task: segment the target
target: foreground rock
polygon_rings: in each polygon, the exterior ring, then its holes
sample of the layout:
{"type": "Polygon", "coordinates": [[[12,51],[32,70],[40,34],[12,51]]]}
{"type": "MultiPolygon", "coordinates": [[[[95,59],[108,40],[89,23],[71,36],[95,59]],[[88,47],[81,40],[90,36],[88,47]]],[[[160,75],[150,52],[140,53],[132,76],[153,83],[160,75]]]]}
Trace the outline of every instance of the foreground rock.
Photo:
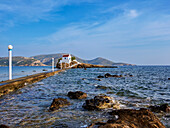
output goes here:
{"type": "Polygon", "coordinates": [[[87,97],[87,94],[81,91],[71,92],[72,91],[68,92],[68,95],[67,96],[72,99],[83,99],[87,97]]]}
{"type": "Polygon", "coordinates": [[[169,113],[170,111],[170,106],[167,105],[169,104],[163,104],[161,105],[157,106],[159,105],[154,106],[150,106],[149,109],[153,112],[158,112],[158,113],[162,111],[165,112],[169,113]]]}
{"type": "Polygon", "coordinates": [[[4,125],[0,125],[0,128],[11,128],[8,126],[4,125]]]}
{"type": "Polygon", "coordinates": [[[119,103],[111,97],[107,96],[95,96],[94,99],[86,100],[84,104],[83,103],[83,108],[87,109],[88,110],[98,110],[112,108],[117,109],[121,108],[119,107],[119,103]]]}
{"type": "Polygon", "coordinates": [[[170,80],[170,78],[167,79],[170,80]]]}
{"type": "Polygon", "coordinates": [[[94,123],[87,128],[165,128],[165,127],[154,114],[150,111],[146,109],[135,110],[129,109],[121,109],[119,110],[115,110],[110,113],[112,115],[112,119],[109,120],[105,123],[100,122],[98,123],[94,123]]]}
{"type": "Polygon", "coordinates": [[[68,99],[58,98],[57,99],[53,99],[53,101],[50,107],[50,110],[53,111],[57,110],[62,107],[70,105],[70,103],[66,100],[68,99]]]}

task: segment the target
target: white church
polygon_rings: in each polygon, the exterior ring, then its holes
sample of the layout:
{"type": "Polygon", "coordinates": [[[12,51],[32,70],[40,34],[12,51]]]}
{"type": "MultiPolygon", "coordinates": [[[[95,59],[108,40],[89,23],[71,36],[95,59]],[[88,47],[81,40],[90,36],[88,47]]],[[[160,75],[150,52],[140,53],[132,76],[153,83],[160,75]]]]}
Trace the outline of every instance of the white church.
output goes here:
{"type": "Polygon", "coordinates": [[[63,54],[62,58],[59,63],[60,63],[61,67],[62,70],[63,67],[62,66],[63,62],[65,65],[65,69],[66,67],[66,63],[70,65],[69,66],[70,68],[71,59],[71,55],[69,54],[63,54]]]}
{"type": "Polygon", "coordinates": [[[67,64],[71,63],[71,55],[69,54],[64,54],[62,57],[62,63],[69,63],[67,64]]]}

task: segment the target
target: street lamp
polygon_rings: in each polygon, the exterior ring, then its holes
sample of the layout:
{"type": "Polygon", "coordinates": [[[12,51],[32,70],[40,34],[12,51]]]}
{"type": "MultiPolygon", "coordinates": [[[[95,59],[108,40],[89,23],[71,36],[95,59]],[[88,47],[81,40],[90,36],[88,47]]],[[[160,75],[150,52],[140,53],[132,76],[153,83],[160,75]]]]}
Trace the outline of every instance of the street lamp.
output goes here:
{"type": "Polygon", "coordinates": [[[12,80],[12,50],[13,46],[12,45],[8,45],[9,59],[9,80],[12,80]]]}

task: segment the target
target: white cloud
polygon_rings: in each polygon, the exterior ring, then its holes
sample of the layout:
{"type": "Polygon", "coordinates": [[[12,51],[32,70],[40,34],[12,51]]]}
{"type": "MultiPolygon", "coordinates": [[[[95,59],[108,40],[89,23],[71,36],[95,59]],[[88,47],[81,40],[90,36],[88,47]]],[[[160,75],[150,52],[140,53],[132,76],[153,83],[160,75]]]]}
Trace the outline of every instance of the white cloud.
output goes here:
{"type": "Polygon", "coordinates": [[[129,10],[128,14],[127,15],[131,18],[135,18],[139,16],[138,12],[136,11],[138,10],[129,10]]]}
{"type": "Polygon", "coordinates": [[[92,0],[6,0],[4,1],[0,1],[0,32],[4,29],[5,29],[12,26],[7,24],[9,23],[9,22],[14,25],[16,24],[20,24],[32,22],[37,22],[41,20],[53,20],[58,18],[57,12],[60,11],[61,7],[68,5],[74,4],[78,4],[83,2],[88,3],[90,3],[94,1],[92,0]]]}

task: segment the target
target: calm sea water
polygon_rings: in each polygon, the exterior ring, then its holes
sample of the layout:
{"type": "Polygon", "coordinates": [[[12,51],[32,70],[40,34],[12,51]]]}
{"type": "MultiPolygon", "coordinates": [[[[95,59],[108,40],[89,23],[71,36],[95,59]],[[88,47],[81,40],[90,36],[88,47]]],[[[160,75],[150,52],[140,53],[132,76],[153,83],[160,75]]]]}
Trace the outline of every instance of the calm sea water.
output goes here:
{"type": "MultiPolygon", "coordinates": [[[[80,100],[74,100],[67,97],[67,93],[70,91],[82,91],[88,94],[88,100],[99,94],[104,94],[113,97],[120,102],[122,108],[131,108],[138,109],[142,107],[147,107],[150,105],[156,105],[164,103],[170,104],[170,80],[167,79],[170,77],[170,66],[136,66],[132,67],[124,67],[109,69],[89,69],[85,70],[81,69],[71,69],[53,76],[47,78],[41,81],[27,86],[11,94],[6,95],[0,99],[0,124],[8,125],[11,127],[35,127],[48,128],[52,127],[59,128],[79,128],[88,126],[91,122],[107,121],[110,116],[106,112],[110,110],[98,111],[88,111],[83,109],[82,106],[86,99],[80,100]],[[60,98],[67,98],[70,103],[72,104],[57,111],[52,112],[48,111],[53,98],[60,98]],[[106,73],[124,75],[131,74],[135,77],[111,78],[102,78],[101,81],[97,81],[96,79],[98,75],[103,75],[106,73]]],[[[164,115],[158,114],[158,116],[162,122],[167,126],[165,127],[170,127],[170,116],[165,114],[164,115]]]]}
{"type": "MultiPolygon", "coordinates": [[[[13,74],[13,79],[16,78],[17,78],[25,76],[34,74],[44,72],[43,69],[46,69],[47,71],[51,71],[51,67],[49,66],[24,66],[18,67],[20,66],[16,66],[12,68],[13,74]]],[[[0,81],[3,81],[8,80],[8,67],[0,67],[0,81]]]]}

